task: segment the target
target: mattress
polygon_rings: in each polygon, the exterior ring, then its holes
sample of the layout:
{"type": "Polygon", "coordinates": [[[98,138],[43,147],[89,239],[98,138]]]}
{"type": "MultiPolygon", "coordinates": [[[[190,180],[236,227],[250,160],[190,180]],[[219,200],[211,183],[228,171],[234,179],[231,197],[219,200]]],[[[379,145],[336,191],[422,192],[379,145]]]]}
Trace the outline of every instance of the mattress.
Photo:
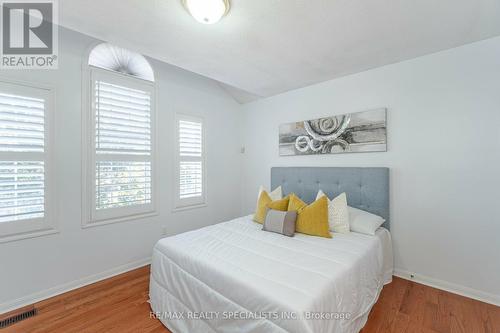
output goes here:
{"type": "Polygon", "coordinates": [[[252,221],[250,215],[233,220],[160,240],[154,247],[151,270],[150,291],[150,301],[153,313],[174,333],[189,332],[316,332],[357,333],[365,324],[370,310],[377,300],[384,284],[391,282],[393,261],[390,232],[380,227],[375,236],[354,233],[336,234],[330,239],[297,234],[293,238],[262,231],[262,226],[252,221]]]}

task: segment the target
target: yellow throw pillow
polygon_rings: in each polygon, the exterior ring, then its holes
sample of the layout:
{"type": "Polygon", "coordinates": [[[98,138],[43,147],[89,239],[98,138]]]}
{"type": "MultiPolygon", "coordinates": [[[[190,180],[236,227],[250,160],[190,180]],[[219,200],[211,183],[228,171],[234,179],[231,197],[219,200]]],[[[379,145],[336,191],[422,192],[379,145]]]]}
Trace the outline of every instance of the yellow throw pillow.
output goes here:
{"type": "Polygon", "coordinates": [[[255,214],[254,215],[253,220],[258,223],[263,224],[268,208],[281,211],[287,211],[289,203],[289,196],[286,197],[280,200],[273,201],[269,195],[266,191],[262,191],[259,197],[255,214]]]}
{"type": "Polygon", "coordinates": [[[291,194],[289,202],[288,211],[297,211],[296,232],[316,236],[328,238],[332,237],[329,230],[328,215],[328,199],[324,196],[309,205],[308,205],[295,195],[291,194]]]}

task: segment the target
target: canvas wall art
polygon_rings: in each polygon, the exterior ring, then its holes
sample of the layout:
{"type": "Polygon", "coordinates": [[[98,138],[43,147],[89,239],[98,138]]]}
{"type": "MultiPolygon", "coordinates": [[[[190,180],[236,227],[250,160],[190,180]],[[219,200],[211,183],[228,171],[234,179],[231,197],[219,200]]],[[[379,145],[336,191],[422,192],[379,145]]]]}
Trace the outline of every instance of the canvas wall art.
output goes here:
{"type": "Polygon", "coordinates": [[[316,119],[284,124],[280,125],[279,132],[279,151],[281,156],[323,154],[347,153],[352,152],[378,152],[387,151],[386,108],[368,111],[346,114],[316,119]]]}

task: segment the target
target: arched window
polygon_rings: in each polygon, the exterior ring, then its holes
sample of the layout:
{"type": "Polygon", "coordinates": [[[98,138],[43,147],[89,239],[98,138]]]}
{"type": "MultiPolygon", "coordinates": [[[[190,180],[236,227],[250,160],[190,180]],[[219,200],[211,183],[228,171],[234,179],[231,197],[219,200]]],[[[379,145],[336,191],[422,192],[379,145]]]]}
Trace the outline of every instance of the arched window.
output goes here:
{"type": "Polygon", "coordinates": [[[140,54],[107,43],[103,43],[96,46],[89,54],[90,90],[90,110],[85,132],[87,136],[85,142],[89,148],[87,154],[87,190],[86,199],[87,215],[84,224],[91,225],[110,223],[154,213],[154,162],[155,130],[154,73],[148,61],[140,54]]]}
{"type": "Polygon", "coordinates": [[[89,65],[96,67],[105,69],[135,77],[154,82],[154,73],[148,61],[142,55],[120,47],[107,43],[102,43],[93,48],[89,56],[89,65]]]}

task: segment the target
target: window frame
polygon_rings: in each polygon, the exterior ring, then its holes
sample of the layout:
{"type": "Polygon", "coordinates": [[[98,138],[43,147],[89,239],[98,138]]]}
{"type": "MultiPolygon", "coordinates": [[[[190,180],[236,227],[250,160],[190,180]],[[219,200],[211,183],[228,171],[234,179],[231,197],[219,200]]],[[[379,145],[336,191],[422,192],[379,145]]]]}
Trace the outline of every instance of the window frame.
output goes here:
{"type": "Polygon", "coordinates": [[[0,243],[36,237],[53,234],[59,232],[53,208],[53,200],[55,190],[53,180],[53,139],[54,135],[53,131],[55,100],[55,90],[52,86],[44,84],[35,84],[21,81],[6,79],[0,77],[0,91],[28,97],[42,98],[45,100],[44,119],[44,153],[16,152],[0,152],[1,161],[43,160],[44,164],[44,217],[19,220],[14,220],[0,223],[0,243]],[[35,157],[38,153],[41,159],[35,159],[28,157],[30,154],[35,157]]]}
{"type": "Polygon", "coordinates": [[[174,140],[175,145],[174,154],[174,185],[173,212],[181,211],[200,208],[207,206],[207,174],[206,157],[207,153],[206,148],[206,124],[204,118],[199,116],[194,116],[182,113],[175,113],[174,140]],[[182,160],[200,160],[202,164],[202,196],[200,197],[183,199],[180,198],[180,164],[182,160]],[[181,120],[188,121],[197,122],[201,123],[202,129],[202,155],[200,158],[192,157],[180,157],[179,134],[179,124],[181,120]]]}
{"type": "MultiPolygon", "coordinates": [[[[155,82],[97,67],[88,64],[88,74],[86,78],[86,82],[87,92],[85,96],[87,102],[82,123],[84,127],[83,131],[84,137],[82,144],[82,148],[83,158],[86,162],[83,177],[83,186],[84,190],[83,201],[82,228],[92,227],[144,218],[157,215],[157,185],[156,178],[157,172],[156,168],[157,152],[157,90],[155,82]],[[149,160],[151,164],[151,203],[126,207],[108,208],[101,211],[97,211],[96,206],[96,163],[97,159],[96,146],[96,137],[95,132],[96,126],[95,89],[95,82],[99,79],[106,82],[119,85],[133,89],[146,90],[151,93],[150,127],[151,133],[151,154],[149,160]]],[[[144,159],[138,158],[137,161],[144,161],[144,159]]],[[[133,161],[132,158],[126,161],[133,161]]]]}

